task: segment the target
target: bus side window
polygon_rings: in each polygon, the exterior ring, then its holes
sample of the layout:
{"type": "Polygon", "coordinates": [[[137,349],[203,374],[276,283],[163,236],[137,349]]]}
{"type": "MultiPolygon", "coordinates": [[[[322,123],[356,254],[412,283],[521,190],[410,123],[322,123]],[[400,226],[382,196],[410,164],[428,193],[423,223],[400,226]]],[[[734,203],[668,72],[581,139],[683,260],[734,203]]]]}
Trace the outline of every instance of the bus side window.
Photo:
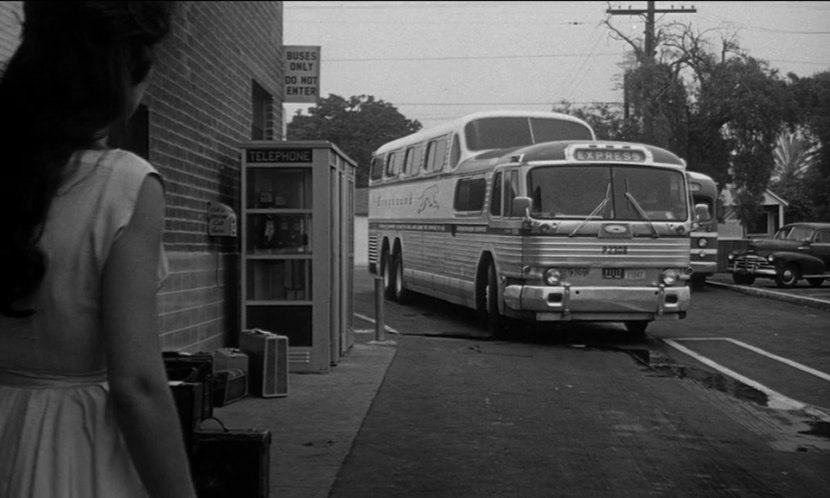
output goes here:
{"type": "Polygon", "coordinates": [[[510,217],[514,216],[512,209],[512,200],[517,196],[518,171],[514,170],[505,174],[504,193],[505,198],[504,215],[506,217],[510,217]]]}
{"type": "Polygon", "coordinates": [[[374,157],[371,162],[370,175],[370,180],[380,180],[383,176],[383,159],[380,157],[374,157]]]}
{"type": "Polygon", "coordinates": [[[412,174],[414,167],[414,156],[415,148],[411,147],[406,150],[402,171],[404,176],[408,176],[408,175],[412,174]]]}
{"type": "Polygon", "coordinates": [[[393,177],[397,176],[398,172],[398,152],[391,152],[387,157],[386,169],[385,174],[386,177],[393,177]]]}
{"type": "Polygon", "coordinates": [[[423,167],[424,172],[428,173],[432,171],[433,166],[435,162],[436,148],[436,144],[434,141],[430,141],[427,146],[426,160],[423,167]]]}
{"type": "Polygon", "coordinates": [[[446,160],[447,144],[447,139],[448,138],[444,137],[436,141],[436,145],[435,162],[431,171],[438,172],[443,171],[446,160]]]}
{"type": "Polygon", "coordinates": [[[453,206],[456,211],[466,212],[470,213],[475,212],[480,212],[484,204],[484,200],[486,189],[486,181],[482,178],[476,178],[474,179],[460,179],[457,184],[455,194],[453,206]]]}
{"type": "Polygon", "coordinates": [[[460,140],[458,134],[453,134],[450,155],[450,161],[449,165],[450,169],[455,169],[458,165],[459,159],[460,161],[461,151],[460,140]]]}
{"type": "Polygon", "coordinates": [[[491,190],[490,213],[494,216],[501,216],[502,206],[501,198],[502,186],[502,173],[500,172],[495,175],[493,182],[493,186],[491,190]]]}

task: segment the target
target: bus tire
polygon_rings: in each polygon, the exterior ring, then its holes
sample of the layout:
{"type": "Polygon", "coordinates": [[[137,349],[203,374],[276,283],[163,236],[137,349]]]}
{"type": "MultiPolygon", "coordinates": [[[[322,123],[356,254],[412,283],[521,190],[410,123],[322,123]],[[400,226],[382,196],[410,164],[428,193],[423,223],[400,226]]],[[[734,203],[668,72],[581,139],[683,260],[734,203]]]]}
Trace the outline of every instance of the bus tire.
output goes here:
{"type": "Polygon", "coordinates": [[[490,336],[496,338],[503,338],[503,322],[498,309],[498,280],[494,264],[489,261],[486,265],[483,284],[480,291],[479,310],[480,320],[490,336]]]}
{"type": "Polygon", "coordinates": [[[409,292],[406,287],[403,275],[403,258],[402,251],[395,251],[395,254],[392,260],[394,276],[393,277],[393,296],[396,301],[402,304],[404,304],[409,301],[409,292]]]}
{"type": "Polygon", "coordinates": [[[633,321],[627,321],[623,323],[628,333],[634,336],[644,336],[649,323],[649,320],[637,320],[633,321]]]}
{"type": "Polygon", "coordinates": [[[391,268],[392,262],[388,250],[384,249],[381,258],[381,273],[383,280],[383,290],[384,298],[392,300],[394,297],[394,277],[393,268],[391,268]]]}

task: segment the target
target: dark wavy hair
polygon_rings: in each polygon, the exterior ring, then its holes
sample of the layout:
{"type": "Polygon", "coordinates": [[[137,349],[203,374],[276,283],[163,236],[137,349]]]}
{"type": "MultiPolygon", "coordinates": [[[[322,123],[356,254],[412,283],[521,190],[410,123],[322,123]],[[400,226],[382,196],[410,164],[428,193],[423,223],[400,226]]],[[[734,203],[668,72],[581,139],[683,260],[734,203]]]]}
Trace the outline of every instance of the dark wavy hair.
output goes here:
{"type": "Polygon", "coordinates": [[[24,18],[20,45],[5,67],[0,84],[0,227],[0,313],[14,317],[30,316],[35,310],[15,308],[14,303],[37,289],[45,274],[47,261],[38,245],[49,208],[75,151],[93,147],[111,125],[128,117],[128,98],[131,87],[146,79],[153,62],[153,47],[166,36],[170,28],[173,6],[171,2],[134,2],[126,1],[96,2],[50,2],[26,1],[23,6],[24,18]]]}

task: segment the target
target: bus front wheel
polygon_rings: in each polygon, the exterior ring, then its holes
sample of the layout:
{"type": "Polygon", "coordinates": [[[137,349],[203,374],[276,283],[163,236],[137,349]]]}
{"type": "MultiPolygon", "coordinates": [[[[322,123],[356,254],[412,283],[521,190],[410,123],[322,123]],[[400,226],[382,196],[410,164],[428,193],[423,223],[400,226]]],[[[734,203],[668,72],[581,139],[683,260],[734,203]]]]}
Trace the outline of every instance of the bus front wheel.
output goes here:
{"type": "Polygon", "coordinates": [[[628,333],[635,336],[644,336],[648,325],[650,321],[644,320],[638,320],[634,321],[627,321],[623,323],[628,333]]]}
{"type": "Polygon", "coordinates": [[[498,338],[502,337],[503,333],[503,324],[498,308],[498,283],[496,271],[492,262],[488,262],[484,276],[484,280],[480,290],[478,308],[480,320],[490,336],[498,338]]]}

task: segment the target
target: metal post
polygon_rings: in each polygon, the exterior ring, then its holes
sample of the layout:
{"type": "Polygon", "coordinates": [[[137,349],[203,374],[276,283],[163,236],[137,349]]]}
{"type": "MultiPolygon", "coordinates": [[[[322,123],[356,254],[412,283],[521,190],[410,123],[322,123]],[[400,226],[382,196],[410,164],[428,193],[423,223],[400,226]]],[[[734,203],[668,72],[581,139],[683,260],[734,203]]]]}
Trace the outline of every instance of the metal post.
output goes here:
{"type": "Polygon", "coordinates": [[[381,342],[385,340],[384,307],[383,284],[383,277],[379,276],[374,278],[375,316],[375,341],[381,342]]]}

